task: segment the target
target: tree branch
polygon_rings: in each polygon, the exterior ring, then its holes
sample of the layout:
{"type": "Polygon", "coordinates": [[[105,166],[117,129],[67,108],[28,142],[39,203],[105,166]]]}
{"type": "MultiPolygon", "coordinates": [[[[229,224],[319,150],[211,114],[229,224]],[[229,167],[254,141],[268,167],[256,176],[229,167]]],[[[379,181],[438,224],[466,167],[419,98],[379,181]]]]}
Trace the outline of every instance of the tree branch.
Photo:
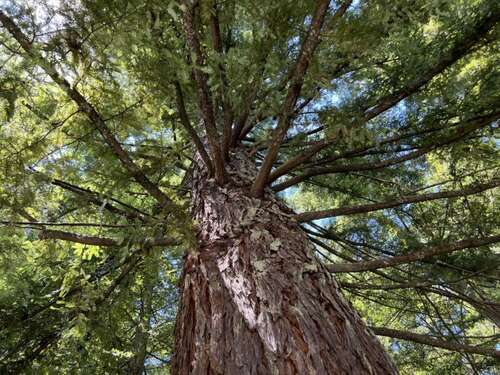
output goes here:
{"type": "MultiPolygon", "coordinates": [[[[467,54],[472,47],[493,28],[500,18],[500,13],[497,6],[494,9],[478,22],[455,43],[453,47],[442,55],[437,63],[432,65],[429,70],[422,74],[416,79],[410,82],[404,87],[378,100],[377,104],[365,110],[359,123],[352,124],[353,127],[358,127],[394,106],[402,100],[423,88],[429,82],[434,78],[467,54]]],[[[334,143],[338,139],[324,139],[315,144],[295,158],[291,159],[271,175],[268,182],[271,182],[301,164],[307,161],[324,148],[334,143]]]]}
{"type": "MultiPolygon", "coordinates": [[[[56,230],[42,230],[39,235],[39,239],[43,240],[54,239],[90,245],[109,247],[112,246],[119,246],[125,242],[126,244],[126,240],[120,241],[114,239],[92,236],[83,235],[75,233],[56,230]]],[[[172,246],[179,245],[180,241],[169,238],[149,238],[139,243],[145,246],[172,246]]]]}
{"type": "Polygon", "coordinates": [[[118,241],[108,238],[92,236],[83,235],[75,233],[68,232],[55,230],[42,230],[39,234],[39,239],[42,240],[57,239],[65,241],[83,244],[89,245],[102,246],[118,246],[118,241]]]}
{"type": "MultiPolygon", "coordinates": [[[[44,226],[51,226],[58,227],[56,226],[77,227],[90,227],[113,228],[129,228],[133,225],[123,224],[113,224],[93,223],[85,222],[63,223],[48,222],[30,221],[18,221],[0,220],[0,225],[21,226],[26,227],[30,227],[35,229],[39,229],[44,226]]],[[[143,226],[148,224],[140,224],[143,226]]]]}
{"type": "Polygon", "coordinates": [[[187,113],[184,101],[182,90],[179,82],[175,80],[174,84],[176,92],[176,104],[178,113],[182,124],[185,129],[193,142],[197,150],[205,164],[211,176],[214,171],[212,162],[203,144],[196,131],[192,126],[187,113]]]}
{"type": "MultiPolygon", "coordinates": [[[[323,158],[318,161],[310,163],[310,166],[316,166],[329,163],[334,161],[352,156],[360,156],[361,153],[377,146],[380,146],[424,134],[446,129],[447,128],[442,126],[413,132],[398,134],[360,147],[342,152],[341,154],[323,158]]],[[[292,171],[309,160],[320,151],[331,144],[325,140],[319,140],[312,145],[306,150],[300,154],[288,160],[274,170],[271,174],[269,178],[270,183],[292,171]]],[[[318,127],[319,131],[323,130],[324,127],[318,127]]]]}
{"type": "Polygon", "coordinates": [[[114,136],[107,126],[104,120],[96,110],[77,89],[71,86],[69,82],[58,73],[55,67],[44,58],[36,49],[28,38],[24,34],[18,26],[4,12],[0,10],[0,21],[3,25],[20,45],[23,49],[53,80],[77,105],[80,111],[85,113],[98,130],[110,148],[133,178],[164,207],[169,209],[172,208],[173,203],[156,185],[151,182],[143,172],[139,169],[114,136]]]}
{"type": "Polygon", "coordinates": [[[89,189],[83,188],[58,179],[52,179],[51,184],[62,188],[73,193],[84,197],[88,201],[113,213],[120,215],[129,219],[135,219],[144,220],[144,216],[147,216],[147,214],[141,211],[136,208],[112,198],[109,199],[131,210],[132,211],[126,211],[118,208],[107,202],[106,202],[99,198],[99,193],[93,191],[89,189]]]}
{"type": "Polygon", "coordinates": [[[396,256],[391,258],[362,262],[342,264],[332,264],[327,267],[330,272],[337,273],[344,273],[370,271],[397,266],[398,265],[410,263],[430,258],[439,255],[448,254],[462,249],[478,247],[494,243],[500,242],[500,235],[496,235],[480,239],[468,239],[449,244],[444,244],[421,250],[416,251],[406,255],[396,256]]]}
{"type": "Polygon", "coordinates": [[[471,28],[466,29],[465,33],[461,34],[461,38],[455,43],[452,48],[442,54],[438,62],[432,65],[430,69],[408,84],[403,88],[392,93],[380,99],[376,105],[368,109],[364,113],[364,122],[368,121],[382,113],[424,86],[436,76],[467,54],[471,48],[479,42],[481,38],[487,34],[500,19],[500,12],[498,6],[493,6],[486,16],[482,18],[471,28]]]}
{"type": "Polygon", "coordinates": [[[220,28],[217,5],[217,1],[214,1],[213,8],[210,15],[210,22],[213,44],[214,49],[217,53],[220,60],[218,66],[221,84],[219,88],[219,93],[222,101],[224,122],[223,134],[222,157],[227,161],[229,157],[229,150],[231,145],[232,131],[232,127],[234,115],[228,96],[228,82],[224,65],[222,61],[224,51],[223,51],[220,28]]]}
{"type": "MultiPolygon", "coordinates": [[[[278,192],[315,176],[336,173],[342,173],[382,169],[408,161],[415,159],[428,153],[436,149],[453,143],[461,140],[473,132],[486,126],[500,117],[500,111],[489,115],[476,117],[468,121],[467,124],[455,130],[452,135],[443,139],[437,137],[433,137],[433,141],[417,150],[397,157],[376,162],[357,163],[342,165],[337,165],[312,168],[308,169],[303,173],[287,180],[282,183],[273,186],[273,190],[278,192]],[[436,143],[435,139],[439,140],[436,143]]],[[[332,160],[337,160],[341,156],[332,158],[332,160]]],[[[351,155],[347,151],[344,155],[351,155]]],[[[400,137],[394,136],[396,140],[400,137]]]]}
{"type": "Polygon", "coordinates": [[[207,136],[208,141],[214,162],[215,178],[220,185],[223,185],[225,181],[225,172],[224,159],[222,153],[221,146],[218,140],[219,137],[216,124],[213,105],[207,81],[207,75],[201,69],[205,64],[205,59],[202,53],[197,34],[194,28],[194,8],[188,0],[183,1],[184,9],[184,27],[188,44],[195,57],[193,72],[197,84],[199,101],[207,136]]]}
{"type": "Polygon", "coordinates": [[[272,43],[268,40],[260,50],[258,57],[256,60],[258,68],[260,67],[253,77],[246,91],[245,97],[243,99],[243,109],[236,121],[232,133],[231,147],[236,147],[240,140],[244,138],[252,128],[254,126],[247,126],[248,121],[254,101],[258,94],[265,72],[267,59],[272,48],[272,43]]]}
{"type": "MultiPolygon", "coordinates": [[[[264,160],[251,190],[252,195],[256,197],[261,197],[267,184],[272,167],[277,158],[280,146],[287,132],[290,125],[290,118],[293,114],[296,103],[301,91],[305,75],[308,69],[310,61],[320,41],[320,33],[330,2],[329,0],[318,0],[307,36],[301,48],[297,62],[292,73],[290,86],[279,117],[277,126],[274,132],[264,160]]],[[[343,15],[351,3],[351,0],[347,0],[336,12],[343,15]]]]}
{"type": "Polygon", "coordinates": [[[437,199],[460,197],[479,193],[499,186],[500,184],[500,179],[494,179],[490,182],[473,186],[461,190],[447,191],[435,193],[421,194],[405,196],[380,203],[369,204],[325,210],[308,212],[302,213],[295,215],[295,219],[299,222],[305,222],[325,218],[364,213],[395,207],[405,204],[436,200],[437,199]]]}
{"type": "Polygon", "coordinates": [[[437,339],[428,335],[418,334],[411,332],[391,329],[383,327],[369,327],[376,335],[389,337],[404,340],[448,350],[456,352],[465,353],[477,354],[494,357],[495,358],[500,358],[500,351],[493,349],[489,349],[477,346],[473,346],[437,339]]]}

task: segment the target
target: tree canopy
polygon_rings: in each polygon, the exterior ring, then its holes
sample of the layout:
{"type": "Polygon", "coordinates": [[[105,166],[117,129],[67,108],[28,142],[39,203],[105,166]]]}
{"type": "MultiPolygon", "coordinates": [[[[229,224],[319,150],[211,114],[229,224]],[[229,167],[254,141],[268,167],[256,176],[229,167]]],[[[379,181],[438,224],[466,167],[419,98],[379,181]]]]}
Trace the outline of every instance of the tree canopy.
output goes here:
{"type": "Polygon", "coordinates": [[[194,163],[202,162],[221,186],[228,180],[225,166],[236,150],[244,150],[259,170],[249,191],[255,199],[274,191],[293,211],[289,214],[300,223],[327,269],[333,273],[343,292],[385,346],[403,374],[493,374],[498,369],[500,309],[499,288],[498,123],[500,116],[499,2],[492,0],[227,1],[49,0],[0,1],[0,373],[73,373],[74,369],[86,374],[127,373],[131,367],[143,366],[147,374],[168,373],[172,354],[182,255],[194,247],[197,224],[190,216],[190,181],[194,163]]]}

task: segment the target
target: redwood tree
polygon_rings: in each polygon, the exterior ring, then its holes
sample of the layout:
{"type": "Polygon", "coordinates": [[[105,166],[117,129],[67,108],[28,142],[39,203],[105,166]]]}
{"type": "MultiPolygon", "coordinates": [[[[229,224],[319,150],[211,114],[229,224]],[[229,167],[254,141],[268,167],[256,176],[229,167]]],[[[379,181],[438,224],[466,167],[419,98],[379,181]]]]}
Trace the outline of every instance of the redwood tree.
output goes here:
{"type": "Polygon", "coordinates": [[[139,1],[67,0],[40,2],[0,2],[0,129],[1,159],[0,300],[0,372],[13,373],[80,370],[85,373],[259,374],[394,374],[419,370],[431,373],[475,373],[492,370],[500,355],[495,346],[500,306],[495,300],[498,264],[495,188],[499,186],[495,134],[500,116],[498,88],[498,42],[500,7],[496,1],[385,0],[363,1],[139,1]],[[428,363],[441,350],[448,354],[428,363]]]}

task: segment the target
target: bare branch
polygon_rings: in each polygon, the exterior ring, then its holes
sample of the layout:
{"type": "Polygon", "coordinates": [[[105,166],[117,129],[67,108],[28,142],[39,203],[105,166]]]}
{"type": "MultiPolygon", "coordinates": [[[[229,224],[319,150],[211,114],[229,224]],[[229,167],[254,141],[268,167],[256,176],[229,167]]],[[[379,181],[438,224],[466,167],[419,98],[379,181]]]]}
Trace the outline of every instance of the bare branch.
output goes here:
{"type": "MultiPolygon", "coordinates": [[[[124,243],[126,243],[126,240],[122,241],[115,240],[115,239],[84,235],[68,232],[56,230],[42,230],[39,235],[39,239],[44,240],[51,239],[55,239],[77,243],[99,246],[103,246],[107,247],[112,246],[119,246],[124,243]]],[[[142,245],[147,246],[172,246],[179,245],[181,241],[168,238],[148,238],[141,242],[142,245]]]]}
{"type": "Polygon", "coordinates": [[[471,238],[453,243],[440,245],[416,251],[406,255],[397,256],[389,258],[363,262],[340,264],[332,264],[328,266],[328,270],[335,273],[357,272],[370,271],[397,266],[398,265],[410,263],[427,259],[439,255],[448,254],[462,249],[478,247],[494,243],[500,242],[500,235],[477,239],[471,239],[471,238]]]}
{"type": "Polygon", "coordinates": [[[421,344],[444,349],[456,352],[465,353],[477,354],[494,357],[495,358],[500,358],[500,351],[493,349],[489,349],[482,347],[474,346],[437,339],[428,335],[418,334],[408,331],[396,330],[383,327],[369,327],[376,335],[389,337],[404,340],[415,342],[421,344]]]}
{"type": "Polygon", "coordinates": [[[135,219],[144,220],[144,217],[148,215],[141,211],[136,208],[110,197],[104,198],[115,202],[129,209],[131,211],[126,211],[112,205],[111,203],[104,201],[100,198],[100,194],[89,189],[83,188],[58,179],[52,179],[51,184],[62,188],[73,193],[81,196],[89,202],[94,204],[113,213],[120,215],[129,219],[135,219]]]}
{"type": "Polygon", "coordinates": [[[379,203],[369,204],[325,210],[301,213],[296,215],[295,219],[300,222],[305,222],[323,218],[364,213],[395,207],[405,204],[429,201],[439,199],[466,196],[479,193],[496,187],[500,185],[500,179],[494,179],[488,183],[472,186],[461,190],[447,191],[435,193],[422,194],[405,196],[379,203]]]}

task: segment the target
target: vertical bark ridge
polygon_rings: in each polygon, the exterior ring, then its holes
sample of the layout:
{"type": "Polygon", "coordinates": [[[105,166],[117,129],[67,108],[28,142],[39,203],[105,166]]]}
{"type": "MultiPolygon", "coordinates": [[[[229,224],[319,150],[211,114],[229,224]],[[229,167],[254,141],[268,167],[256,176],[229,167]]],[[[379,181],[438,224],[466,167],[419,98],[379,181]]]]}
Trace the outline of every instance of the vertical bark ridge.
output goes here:
{"type": "Polygon", "coordinates": [[[293,213],[268,190],[263,200],[250,197],[250,186],[257,173],[255,168],[242,152],[236,152],[228,167],[229,184],[222,188],[201,169],[193,173],[193,214],[198,227],[198,248],[186,255],[184,270],[181,284],[182,291],[176,327],[176,349],[172,371],[176,374],[397,374],[396,369],[378,341],[351,306],[344,300],[333,277],[315,257],[311,245],[297,223],[292,219],[293,213]]]}

